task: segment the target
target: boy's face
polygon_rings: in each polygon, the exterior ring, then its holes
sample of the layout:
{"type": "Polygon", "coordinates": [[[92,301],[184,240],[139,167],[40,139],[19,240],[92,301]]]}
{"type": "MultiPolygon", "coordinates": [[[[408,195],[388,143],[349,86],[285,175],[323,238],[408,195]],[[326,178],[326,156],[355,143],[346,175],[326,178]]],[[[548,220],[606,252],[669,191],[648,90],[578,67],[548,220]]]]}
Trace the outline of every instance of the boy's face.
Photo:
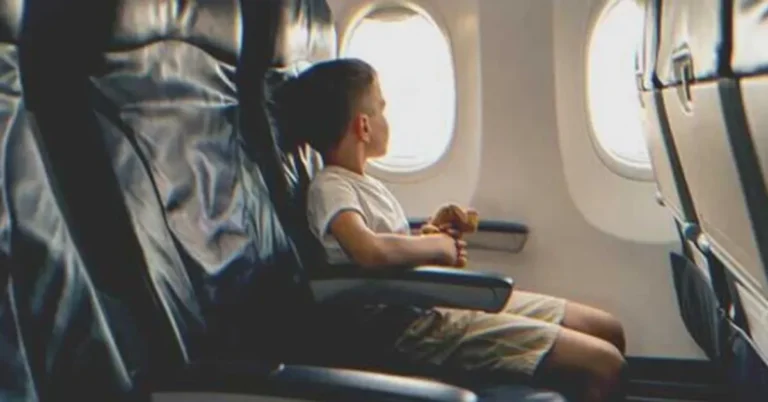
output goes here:
{"type": "Polygon", "coordinates": [[[388,150],[389,130],[389,126],[384,113],[386,103],[381,91],[378,79],[375,79],[368,96],[368,113],[365,113],[365,120],[362,126],[362,137],[365,147],[366,157],[371,158],[376,158],[384,156],[388,150]]]}

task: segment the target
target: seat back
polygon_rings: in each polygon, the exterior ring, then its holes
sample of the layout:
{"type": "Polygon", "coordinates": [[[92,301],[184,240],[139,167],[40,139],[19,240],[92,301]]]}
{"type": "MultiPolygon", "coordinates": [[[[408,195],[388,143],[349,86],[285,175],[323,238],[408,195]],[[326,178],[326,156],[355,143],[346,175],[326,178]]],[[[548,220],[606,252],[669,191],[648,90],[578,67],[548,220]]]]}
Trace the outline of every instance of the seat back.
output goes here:
{"type": "MultiPolygon", "coordinates": [[[[283,360],[285,352],[298,353],[315,340],[305,336],[314,319],[312,299],[292,244],[277,217],[259,169],[245,150],[240,124],[242,116],[237,96],[237,78],[248,73],[241,71],[238,58],[243,27],[261,21],[244,21],[239,1],[182,3],[110,0],[93,7],[89,1],[72,0],[59,7],[57,17],[69,22],[85,11],[94,16],[74,30],[83,34],[75,38],[63,24],[48,20],[47,31],[36,33],[37,64],[49,66],[41,75],[38,100],[49,130],[45,140],[57,150],[55,164],[58,178],[68,199],[82,242],[99,251],[98,263],[88,267],[92,275],[100,277],[105,288],[114,290],[111,299],[125,309],[137,305],[149,324],[148,337],[161,340],[137,373],[150,382],[155,372],[171,369],[192,360],[227,357],[283,360]],[[51,55],[67,43],[78,43],[76,61],[65,68],[69,80],[59,81],[60,65],[51,55]]],[[[275,16],[282,11],[282,2],[259,2],[262,12],[275,16]]]]}
{"type": "MultiPolygon", "coordinates": [[[[657,186],[657,200],[671,212],[681,236],[684,258],[674,254],[671,259],[671,267],[681,316],[692,337],[712,360],[720,361],[724,351],[724,341],[727,337],[723,320],[724,316],[733,306],[735,311],[740,311],[737,297],[733,297],[722,264],[708,251],[702,251],[696,243],[702,238],[697,210],[688,185],[687,172],[682,166],[676,138],[673,134],[664,96],[664,88],[669,87],[671,80],[668,75],[662,78],[658,75],[659,66],[670,63],[669,54],[662,53],[669,50],[669,43],[662,44],[661,35],[670,33],[668,26],[662,31],[662,24],[671,25],[686,12],[686,5],[674,2],[655,0],[645,0],[638,3],[645,7],[645,26],[643,39],[638,54],[638,79],[645,120],[645,136],[657,186]]],[[[711,66],[702,71],[711,71],[711,66]]]]}
{"type": "Polygon", "coordinates": [[[643,109],[643,115],[645,122],[645,137],[658,190],[657,197],[662,204],[669,208],[676,220],[683,225],[696,222],[696,214],[687,184],[683,175],[675,144],[670,132],[668,119],[664,107],[664,103],[659,90],[661,86],[656,71],[661,12],[661,0],[645,0],[637,2],[643,7],[645,12],[643,37],[638,50],[638,67],[637,78],[643,109]]]}
{"type": "MultiPolygon", "coordinates": [[[[732,48],[731,67],[736,81],[730,91],[722,91],[725,112],[729,119],[731,130],[730,138],[732,150],[742,183],[744,202],[748,208],[751,224],[751,232],[761,256],[763,273],[768,272],[767,256],[768,250],[768,192],[766,183],[768,156],[768,141],[765,136],[768,131],[768,123],[762,110],[768,102],[768,86],[766,82],[768,66],[768,54],[763,46],[758,45],[768,36],[768,22],[765,18],[768,2],[763,1],[747,3],[735,0],[732,5],[732,48]]],[[[749,332],[757,348],[768,359],[768,289],[754,287],[746,278],[738,284],[739,291],[743,296],[745,306],[750,306],[747,310],[750,325],[749,332]]]]}
{"type": "MultiPolygon", "coordinates": [[[[736,302],[733,306],[742,309],[746,318],[743,322],[732,315],[724,323],[728,326],[724,360],[729,374],[742,373],[733,376],[732,380],[740,390],[743,385],[763,383],[768,372],[761,339],[768,339],[764,334],[768,328],[763,321],[768,299],[768,277],[765,270],[766,246],[764,232],[768,228],[750,195],[755,193],[755,174],[758,170],[754,154],[748,147],[750,134],[746,126],[739,88],[731,70],[732,7],[740,1],[725,0],[663,1],[659,54],[656,70],[672,137],[677,149],[681,167],[690,191],[701,233],[698,237],[698,248],[710,257],[710,262],[725,267],[730,292],[736,302]],[[745,365],[758,368],[743,376],[742,370],[745,365]]],[[[764,203],[758,208],[765,209],[764,203]]]]}
{"type": "MultiPolygon", "coordinates": [[[[187,323],[202,318],[206,325],[206,353],[241,357],[248,356],[279,359],[307,341],[299,342],[312,320],[312,298],[292,243],[277,216],[263,178],[243,135],[245,115],[261,113],[256,104],[241,104],[238,94],[249,76],[257,76],[260,71],[240,58],[243,37],[271,43],[285,6],[281,1],[246,2],[249,12],[238,1],[182,3],[119,0],[109,41],[98,53],[98,60],[88,72],[93,96],[89,104],[98,122],[98,131],[107,149],[134,231],[139,238],[153,283],[182,335],[197,336],[197,331],[187,323]]],[[[189,338],[184,345],[194,345],[189,338]]]]}
{"type": "MultiPolygon", "coordinates": [[[[289,111],[283,111],[281,99],[283,85],[313,63],[335,58],[337,37],[331,10],[326,0],[287,0],[286,12],[281,18],[283,24],[277,32],[277,38],[269,60],[259,65],[263,70],[262,80],[244,85],[243,102],[268,105],[266,119],[272,124],[266,129],[257,120],[265,118],[257,114],[246,116],[246,134],[259,150],[259,163],[265,173],[269,185],[274,202],[286,207],[278,210],[287,230],[296,243],[301,245],[298,250],[309,275],[318,269],[325,259],[324,251],[320,243],[309,230],[306,213],[306,200],[308,187],[313,177],[324,166],[320,154],[307,144],[294,141],[296,137],[286,133],[295,121],[289,111]],[[282,172],[282,175],[271,175],[272,172],[282,172]]],[[[246,63],[253,58],[248,55],[254,53],[246,40],[243,53],[246,63]]],[[[252,79],[257,80],[260,75],[254,75],[252,79]]]]}
{"type": "Polygon", "coordinates": [[[712,250],[735,272],[764,292],[768,291],[768,286],[759,245],[753,235],[749,211],[743,195],[741,178],[731,151],[731,137],[745,134],[731,129],[731,120],[726,118],[728,104],[721,102],[721,93],[735,87],[735,83],[726,76],[729,66],[729,24],[724,21],[729,14],[730,1],[712,0],[703,3],[699,1],[663,2],[661,39],[657,72],[663,88],[663,96],[672,134],[676,143],[682,167],[692,195],[701,229],[712,246],[712,250]]]}
{"type": "Polygon", "coordinates": [[[43,8],[39,1],[4,0],[0,4],[0,181],[0,283],[2,291],[0,310],[0,400],[33,402],[74,398],[120,401],[132,400],[135,386],[133,374],[145,361],[150,346],[145,332],[151,329],[151,321],[145,328],[139,325],[142,313],[139,308],[119,303],[112,297],[120,290],[105,285],[102,279],[89,273],[99,259],[84,242],[59,183],[46,140],[44,117],[46,111],[39,101],[46,83],[37,34],[43,20],[41,13],[56,12],[56,8],[43,8]]]}

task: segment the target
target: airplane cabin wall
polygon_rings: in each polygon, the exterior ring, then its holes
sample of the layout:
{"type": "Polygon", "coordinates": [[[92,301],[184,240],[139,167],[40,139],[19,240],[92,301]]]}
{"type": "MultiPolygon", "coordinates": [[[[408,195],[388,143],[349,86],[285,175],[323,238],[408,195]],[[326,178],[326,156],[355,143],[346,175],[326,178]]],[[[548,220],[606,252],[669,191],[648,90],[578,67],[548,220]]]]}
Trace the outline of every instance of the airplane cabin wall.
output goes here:
{"type": "MultiPolygon", "coordinates": [[[[585,93],[585,49],[589,28],[605,0],[560,1],[528,0],[417,0],[412,2],[431,12],[451,35],[458,85],[459,109],[455,136],[459,139],[438,173],[407,181],[382,178],[403,203],[410,216],[424,216],[447,199],[470,204],[480,211],[482,218],[525,223],[532,230],[524,250],[520,254],[471,250],[472,268],[497,271],[515,278],[518,288],[557,295],[604,309],[616,315],[626,327],[629,355],[676,358],[703,358],[703,354],[690,338],[679,316],[668,260],[669,252],[676,249],[677,240],[671,218],[654,200],[654,184],[624,179],[606,168],[595,152],[590,138],[585,93]]],[[[340,36],[370,0],[328,0],[335,14],[340,36]]]]}

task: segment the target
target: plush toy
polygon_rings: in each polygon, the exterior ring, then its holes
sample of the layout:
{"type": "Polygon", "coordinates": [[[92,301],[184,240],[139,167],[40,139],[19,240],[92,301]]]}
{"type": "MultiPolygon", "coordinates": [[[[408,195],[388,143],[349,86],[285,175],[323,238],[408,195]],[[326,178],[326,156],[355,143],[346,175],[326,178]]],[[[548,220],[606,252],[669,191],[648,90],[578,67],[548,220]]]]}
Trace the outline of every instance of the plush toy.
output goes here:
{"type": "Polygon", "coordinates": [[[422,234],[430,234],[440,232],[440,227],[444,225],[448,225],[460,234],[477,232],[478,227],[479,217],[477,211],[470,209],[465,209],[455,204],[448,204],[439,208],[437,212],[422,226],[420,230],[422,234]]]}

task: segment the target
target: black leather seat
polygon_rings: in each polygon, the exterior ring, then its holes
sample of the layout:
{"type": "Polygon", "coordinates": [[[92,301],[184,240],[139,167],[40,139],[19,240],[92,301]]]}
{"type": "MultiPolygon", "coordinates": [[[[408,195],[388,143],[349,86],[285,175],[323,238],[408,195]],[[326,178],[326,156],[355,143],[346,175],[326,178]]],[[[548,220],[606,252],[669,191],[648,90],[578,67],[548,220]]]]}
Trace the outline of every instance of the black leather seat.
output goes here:
{"type": "Polygon", "coordinates": [[[152,322],[138,322],[139,315],[112,301],[114,290],[89,273],[94,258],[78,240],[78,229],[63,203],[57,180],[50,174],[52,166],[48,150],[43,142],[31,89],[27,91],[29,78],[23,73],[32,70],[23,56],[22,19],[25,2],[21,0],[3,0],[0,4],[0,184],[0,283],[2,290],[0,307],[0,400],[26,402],[77,397],[92,400],[128,401],[135,386],[131,373],[145,355],[146,343],[142,333],[152,322]]]}
{"type": "MultiPolygon", "coordinates": [[[[29,0],[26,4],[26,27],[22,41],[24,80],[41,125],[37,138],[48,150],[49,166],[30,181],[34,184],[57,183],[55,204],[65,210],[87,264],[76,271],[93,278],[67,284],[66,292],[83,283],[85,297],[60,302],[65,307],[88,300],[97,326],[82,337],[98,339],[91,350],[71,334],[77,359],[64,354],[55,374],[45,383],[22,382],[30,396],[59,389],[97,396],[99,400],[119,400],[119,394],[144,397],[150,392],[187,390],[288,396],[313,400],[476,400],[476,395],[466,390],[434,382],[368,373],[281,365],[282,358],[297,360],[320,328],[315,321],[320,311],[295,254],[294,246],[275,213],[259,168],[253,161],[260,151],[244,140],[239,119],[251,110],[241,110],[238,97],[245,77],[253,72],[238,58],[241,28],[246,32],[266,30],[265,39],[292,11],[290,2],[245,2],[246,8],[258,4],[258,12],[242,18],[237,2],[203,2],[61,1],[29,0]]],[[[465,305],[492,310],[503,304],[511,289],[511,281],[489,276],[428,270],[399,276],[395,280],[429,285],[427,291],[411,289],[422,304],[465,305]],[[470,290],[464,297],[443,296],[434,288],[446,283],[470,290]]],[[[339,278],[324,297],[374,285],[387,278],[358,278],[357,284],[338,284],[339,278]]],[[[62,224],[53,212],[34,219],[48,219],[52,246],[66,244],[62,224]]],[[[556,395],[517,388],[509,390],[516,400],[561,400],[556,395]]],[[[26,366],[22,360],[11,371],[21,373],[41,365],[39,357],[26,366]]],[[[43,344],[32,344],[26,356],[52,350],[43,344]]],[[[62,261],[77,265],[74,245],[62,261]]],[[[57,392],[56,398],[69,397],[72,392],[57,392]]],[[[31,170],[25,165],[17,171],[28,175],[31,170]]],[[[21,195],[47,194],[42,189],[21,195]]],[[[24,153],[24,162],[37,161],[24,153]]],[[[8,255],[25,256],[22,249],[8,255]]]]}

